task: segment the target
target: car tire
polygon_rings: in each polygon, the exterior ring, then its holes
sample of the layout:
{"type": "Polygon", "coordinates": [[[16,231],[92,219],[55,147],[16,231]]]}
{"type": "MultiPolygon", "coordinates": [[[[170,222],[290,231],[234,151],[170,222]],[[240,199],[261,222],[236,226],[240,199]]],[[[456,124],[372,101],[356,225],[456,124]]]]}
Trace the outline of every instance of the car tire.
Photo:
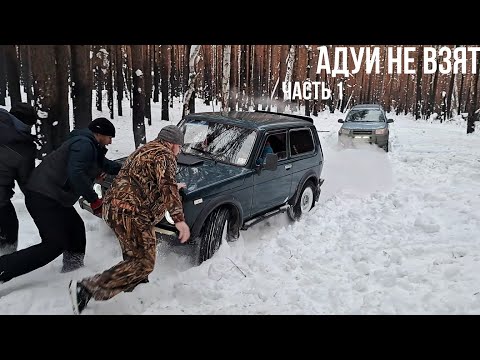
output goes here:
{"type": "Polygon", "coordinates": [[[226,235],[229,212],[228,208],[221,207],[214,210],[208,217],[205,223],[200,236],[200,240],[197,253],[197,263],[199,264],[211,258],[219,248],[226,235]]]}
{"type": "Polygon", "coordinates": [[[299,221],[303,215],[309,212],[313,207],[315,203],[315,189],[314,185],[312,181],[307,181],[303,187],[299,197],[298,198],[296,203],[288,208],[287,213],[290,219],[294,221],[299,221]]]}
{"type": "Polygon", "coordinates": [[[387,142],[386,145],[385,144],[383,148],[388,154],[389,150],[389,142],[387,142]]]}

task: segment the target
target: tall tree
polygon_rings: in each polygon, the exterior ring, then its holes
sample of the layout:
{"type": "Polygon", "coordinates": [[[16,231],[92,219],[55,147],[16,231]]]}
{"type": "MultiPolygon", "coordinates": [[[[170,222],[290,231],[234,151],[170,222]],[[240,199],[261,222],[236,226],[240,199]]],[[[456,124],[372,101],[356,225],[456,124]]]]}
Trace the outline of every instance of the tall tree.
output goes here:
{"type": "Polygon", "coordinates": [[[42,159],[52,151],[54,150],[56,132],[54,128],[57,123],[56,115],[57,111],[56,107],[58,103],[57,95],[56,62],[55,45],[31,45],[31,51],[32,59],[36,59],[32,63],[32,74],[34,82],[34,99],[38,110],[39,120],[36,125],[36,133],[38,138],[42,140],[42,145],[39,151],[39,158],[42,159]]]}
{"type": "Polygon", "coordinates": [[[32,76],[31,72],[30,49],[29,45],[19,45],[20,54],[21,60],[21,72],[24,88],[23,90],[27,97],[27,102],[31,104],[33,100],[32,76]]]}
{"type": "MultiPolygon", "coordinates": [[[[480,62],[480,58],[477,56],[477,64],[472,64],[472,68],[476,66],[476,72],[472,76],[473,78],[471,82],[470,100],[467,123],[467,134],[475,132],[475,126],[476,114],[478,117],[478,106],[477,108],[478,100],[478,86],[479,80],[480,62]]],[[[472,71],[473,74],[473,68],[472,71]]]]}
{"type": "Polygon", "coordinates": [[[186,90],[184,101],[182,118],[186,116],[188,113],[192,112],[191,103],[192,96],[194,96],[195,88],[195,80],[198,74],[196,70],[196,64],[198,57],[200,51],[201,45],[191,45],[190,50],[190,55],[188,65],[189,63],[189,73],[188,71],[189,78],[187,92],[186,90]]]}
{"type": "Polygon", "coordinates": [[[228,111],[228,105],[227,107],[229,97],[230,83],[229,85],[231,74],[230,70],[231,62],[230,64],[231,58],[231,51],[232,45],[224,45],[223,58],[223,65],[222,88],[222,106],[221,111],[228,111]]]}
{"type": "Polygon", "coordinates": [[[90,50],[90,45],[71,45],[71,86],[73,110],[73,124],[75,129],[79,129],[86,128],[92,120],[92,101],[91,80],[92,73],[89,62],[90,50]]]}
{"type": "Polygon", "coordinates": [[[447,100],[447,114],[448,118],[451,118],[452,116],[452,101],[454,93],[455,75],[452,71],[450,78],[450,80],[448,89],[447,100]]]}
{"type": "MultiPolygon", "coordinates": [[[[436,65],[437,63],[435,74],[434,72],[433,80],[431,83],[429,94],[428,105],[428,109],[426,115],[428,119],[432,113],[433,114],[435,110],[435,103],[438,83],[439,71],[439,67],[438,65],[440,58],[437,54],[436,61],[436,65]]],[[[438,55],[438,50],[439,46],[437,46],[435,51],[438,55]]]]}
{"type": "Polygon", "coordinates": [[[461,77],[460,86],[458,100],[458,108],[457,112],[459,115],[462,111],[462,102],[464,83],[465,76],[462,72],[461,77]]]}
{"type": "Polygon", "coordinates": [[[122,45],[115,45],[115,62],[116,74],[115,79],[117,94],[117,108],[118,116],[123,116],[123,111],[122,106],[124,83],[123,77],[124,59],[122,52],[122,45]]]}
{"type": "MultiPolygon", "coordinates": [[[[312,47],[311,45],[307,45],[307,57],[306,76],[306,81],[307,83],[311,83],[311,74],[312,60],[313,54],[312,47]]],[[[310,105],[310,100],[306,99],[305,102],[305,114],[306,116],[310,116],[310,110],[311,112],[310,105]]]]}
{"type": "Polygon", "coordinates": [[[56,99],[55,110],[56,108],[53,135],[53,149],[58,148],[65,140],[67,138],[70,131],[69,112],[69,88],[68,79],[70,59],[70,50],[69,45],[55,45],[55,58],[57,95],[56,99]]]}
{"type": "Polygon", "coordinates": [[[248,109],[247,104],[247,97],[248,97],[247,93],[248,65],[247,49],[248,45],[240,45],[240,71],[239,84],[238,88],[239,88],[238,100],[239,104],[238,105],[239,109],[246,110],[248,109]]]}
{"type": "Polygon", "coordinates": [[[254,110],[258,110],[258,106],[261,102],[261,90],[260,79],[261,63],[263,60],[263,49],[261,49],[262,45],[253,45],[251,48],[251,58],[253,66],[252,68],[251,87],[252,101],[254,110]]]}
{"type": "Polygon", "coordinates": [[[20,89],[20,85],[19,66],[18,62],[16,45],[5,45],[5,55],[7,76],[8,86],[8,91],[12,106],[14,103],[22,102],[20,89]]]}
{"type": "Polygon", "coordinates": [[[113,87],[113,82],[114,74],[113,76],[114,67],[113,69],[114,59],[114,45],[108,45],[107,48],[106,60],[107,64],[106,74],[105,78],[107,93],[107,106],[109,110],[110,115],[110,119],[114,119],[114,107],[113,92],[114,94],[113,87]]]}
{"type": "Polygon", "coordinates": [[[420,49],[417,54],[417,66],[416,91],[415,114],[415,119],[417,120],[421,118],[422,104],[422,87],[423,65],[423,58],[424,48],[425,47],[421,46],[420,49]]]}
{"type": "Polygon", "coordinates": [[[93,63],[94,71],[95,77],[94,75],[94,80],[96,91],[96,107],[98,111],[102,111],[103,100],[104,78],[104,73],[105,65],[104,67],[105,58],[105,54],[106,50],[102,46],[96,45],[94,47],[94,57],[93,63]]]}
{"type": "Polygon", "coordinates": [[[211,54],[211,48],[205,46],[204,49],[204,57],[203,55],[204,63],[204,70],[203,85],[205,105],[209,106],[212,99],[212,76],[211,71],[212,67],[211,54]]]}
{"type": "Polygon", "coordinates": [[[144,72],[145,94],[145,116],[148,121],[148,125],[152,124],[151,106],[152,88],[152,78],[151,73],[152,65],[151,56],[150,45],[144,45],[143,50],[144,48],[144,72]]]}
{"type": "Polygon", "coordinates": [[[160,58],[160,65],[161,90],[162,102],[161,119],[169,121],[169,84],[170,80],[168,74],[168,66],[171,61],[171,57],[169,55],[167,45],[161,45],[160,48],[161,55],[160,58]]]}
{"type": "MultiPolygon", "coordinates": [[[[230,70],[230,78],[228,79],[228,83],[229,87],[227,91],[228,96],[225,98],[223,86],[221,91],[222,95],[222,109],[227,110],[235,111],[237,104],[238,81],[239,77],[238,75],[239,71],[238,64],[238,54],[239,46],[233,45],[229,45],[228,49],[225,45],[223,48],[223,54],[225,57],[225,51],[228,51],[230,55],[230,59],[226,64],[224,58],[221,63],[223,62],[223,67],[227,65],[230,70]],[[228,107],[223,105],[228,98],[228,107]]],[[[223,76],[219,76],[222,80],[223,85],[226,80],[223,76]]]]}
{"type": "Polygon", "coordinates": [[[280,61],[279,74],[277,82],[278,93],[277,112],[284,112],[285,108],[284,95],[282,83],[285,79],[287,70],[288,50],[289,49],[288,45],[281,45],[280,56],[279,63],[280,61]]]}
{"type": "Polygon", "coordinates": [[[153,101],[154,103],[158,103],[159,101],[160,87],[161,78],[160,80],[160,66],[159,45],[153,45],[153,53],[154,57],[153,62],[153,84],[154,88],[153,95],[153,101]]]}
{"type": "Polygon", "coordinates": [[[133,84],[132,88],[133,96],[133,129],[135,148],[137,148],[146,143],[145,118],[145,100],[144,69],[143,70],[144,62],[144,54],[143,45],[131,45],[132,65],[132,70],[133,84]]]}
{"type": "Polygon", "coordinates": [[[170,85],[171,99],[172,99],[171,103],[171,107],[173,107],[173,98],[178,97],[178,70],[176,58],[176,54],[178,51],[176,46],[175,45],[171,45],[170,53],[171,57],[170,76],[170,85]]]}

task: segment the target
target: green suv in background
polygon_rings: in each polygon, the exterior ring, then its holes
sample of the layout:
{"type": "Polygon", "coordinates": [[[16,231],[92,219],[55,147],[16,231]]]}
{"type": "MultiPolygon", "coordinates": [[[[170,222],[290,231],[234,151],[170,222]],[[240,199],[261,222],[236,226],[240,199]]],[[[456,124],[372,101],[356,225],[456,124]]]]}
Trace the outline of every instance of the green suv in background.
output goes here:
{"type": "Polygon", "coordinates": [[[347,114],[345,120],[339,118],[338,122],[343,124],[338,133],[338,140],[341,145],[347,147],[359,143],[366,143],[375,144],[382,148],[387,152],[389,151],[389,123],[394,123],[393,119],[387,119],[385,112],[381,106],[376,104],[363,104],[353,106],[347,114]]]}

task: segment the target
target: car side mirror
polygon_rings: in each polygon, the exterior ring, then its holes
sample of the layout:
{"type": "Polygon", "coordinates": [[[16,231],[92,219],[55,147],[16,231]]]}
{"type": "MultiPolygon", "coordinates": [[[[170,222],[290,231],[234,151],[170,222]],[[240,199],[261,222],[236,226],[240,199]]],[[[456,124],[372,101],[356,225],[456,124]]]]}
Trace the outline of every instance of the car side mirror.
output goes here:
{"type": "Polygon", "coordinates": [[[392,123],[395,121],[393,119],[389,119],[388,118],[387,123],[392,123]]]}
{"type": "Polygon", "coordinates": [[[344,123],[344,120],[342,119],[338,119],[338,123],[344,123]]]}
{"type": "Polygon", "coordinates": [[[266,153],[265,163],[263,167],[265,170],[269,170],[274,171],[277,169],[278,161],[278,157],[276,154],[272,153],[268,153],[267,155],[266,153]]]}

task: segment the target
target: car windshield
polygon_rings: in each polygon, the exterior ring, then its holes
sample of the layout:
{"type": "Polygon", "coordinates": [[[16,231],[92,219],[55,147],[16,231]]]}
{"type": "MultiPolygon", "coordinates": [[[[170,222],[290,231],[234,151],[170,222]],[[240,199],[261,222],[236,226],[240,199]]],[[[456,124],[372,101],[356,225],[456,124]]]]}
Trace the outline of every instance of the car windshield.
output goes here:
{"type": "Polygon", "coordinates": [[[378,109],[352,109],[348,114],[345,121],[348,122],[385,122],[385,118],[383,112],[378,109]]]}
{"type": "Polygon", "coordinates": [[[185,137],[182,149],[184,153],[205,157],[217,161],[240,166],[245,166],[252,151],[256,136],[256,132],[251,129],[243,128],[238,126],[210,121],[190,120],[186,120],[179,125],[185,137]]]}

